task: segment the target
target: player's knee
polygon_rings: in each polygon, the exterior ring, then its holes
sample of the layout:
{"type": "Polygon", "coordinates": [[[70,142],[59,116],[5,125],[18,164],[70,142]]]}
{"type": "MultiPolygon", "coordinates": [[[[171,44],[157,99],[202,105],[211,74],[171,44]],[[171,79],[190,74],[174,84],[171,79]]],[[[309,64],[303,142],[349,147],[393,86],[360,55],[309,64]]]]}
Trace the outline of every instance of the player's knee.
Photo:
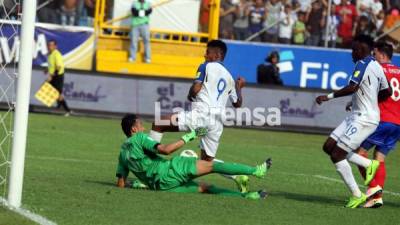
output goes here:
{"type": "Polygon", "coordinates": [[[326,154],[331,155],[332,152],[336,144],[336,141],[329,139],[324,143],[323,148],[323,150],[326,154]]]}
{"type": "Polygon", "coordinates": [[[214,157],[208,156],[204,150],[202,150],[201,153],[201,160],[208,161],[208,162],[212,162],[214,159],[214,157]]]}
{"type": "Polygon", "coordinates": [[[334,148],[331,152],[330,157],[332,162],[335,163],[336,163],[345,159],[346,159],[346,157],[348,153],[345,151],[339,148],[334,148]]]}

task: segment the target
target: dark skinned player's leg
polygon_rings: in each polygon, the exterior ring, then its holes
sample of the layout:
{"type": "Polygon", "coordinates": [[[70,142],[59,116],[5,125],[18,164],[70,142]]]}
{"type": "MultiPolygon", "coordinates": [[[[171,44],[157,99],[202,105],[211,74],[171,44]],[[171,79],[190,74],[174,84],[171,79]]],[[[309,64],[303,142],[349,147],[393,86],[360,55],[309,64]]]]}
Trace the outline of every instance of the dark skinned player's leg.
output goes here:
{"type": "Polygon", "coordinates": [[[323,150],[326,154],[331,155],[332,152],[337,143],[332,137],[328,137],[328,138],[325,142],[323,146],[323,150]]]}
{"type": "Polygon", "coordinates": [[[334,164],[336,168],[337,171],[342,178],[346,185],[354,196],[356,197],[360,197],[361,196],[361,192],[356,182],[352,173],[352,169],[349,163],[346,159],[348,152],[342,149],[336,145],[333,149],[330,155],[331,160],[334,164]]]}
{"type": "Polygon", "coordinates": [[[153,122],[152,124],[152,128],[149,134],[149,136],[153,139],[158,142],[161,142],[162,137],[164,132],[179,132],[179,128],[177,124],[177,114],[173,114],[171,115],[161,116],[161,121],[165,121],[164,122],[159,124],[158,121],[153,122]]]}

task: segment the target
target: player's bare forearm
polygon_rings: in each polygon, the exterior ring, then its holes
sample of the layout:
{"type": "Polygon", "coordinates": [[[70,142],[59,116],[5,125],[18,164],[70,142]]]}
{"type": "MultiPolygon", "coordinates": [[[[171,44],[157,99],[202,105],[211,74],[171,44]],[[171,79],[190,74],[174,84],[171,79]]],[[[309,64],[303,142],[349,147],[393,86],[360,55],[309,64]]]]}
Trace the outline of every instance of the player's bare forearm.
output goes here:
{"type": "Polygon", "coordinates": [[[182,140],[180,140],[170,144],[161,144],[157,146],[157,149],[160,154],[168,155],[174,152],[183,146],[186,143],[182,140]]]}
{"type": "Polygon", "coordinates": [[[242,93],[241,91],[243,87],[244,87],[246,82],[245,79],[239,76],[235,83],[235,87],[238,98],[236,102],[231,104],[234,106],[232,107],[238,108],[242,106],[243,100],[242,93]]]}
{"type": "Polygon", "coordinates": [[[234,103],[232,103],[233,107],[238,108],[240,108],[242,105],[243,101],[242,92],[241,94],[241,89],[237,84],[236,86],[236,90],[238,97],[237,101],[234,103]]]}
{"type": "Polygon", "coordinates": [[[352,83],[343,88],[339,90],[334,92],[334,97],[337,98],[346,96],[354,94],[358,89],[359,87],[360,86],[354,83],[352,83]]]}
{"type": "Polygon", "coordinates": [[[350,84],[343,88],[328,95],[322,95],[317,97],[316,100],[317,104],[322,104],[322,102],[327,101],[331,100],[330,99],[342,97],[350,95],[354,93],[358,90],[359,86],[359,85],[354,83],[350,83],[350,84]]]}
{"type": "Polygon", "coordinates": [[[392,90],[389,86],[389,88],[381,90],[380,92],[379,90],[378,97],[378,102],[380,102],[384,101],[392,95],[392,90]]]}
{"type": "Polygon", "coordinates": [[[191,87],[188,94],[188,99],[189,101],[193,101],[194,99],[200,91],[202,87],[202,83],[200,82],[194,82],[191,87]]]}

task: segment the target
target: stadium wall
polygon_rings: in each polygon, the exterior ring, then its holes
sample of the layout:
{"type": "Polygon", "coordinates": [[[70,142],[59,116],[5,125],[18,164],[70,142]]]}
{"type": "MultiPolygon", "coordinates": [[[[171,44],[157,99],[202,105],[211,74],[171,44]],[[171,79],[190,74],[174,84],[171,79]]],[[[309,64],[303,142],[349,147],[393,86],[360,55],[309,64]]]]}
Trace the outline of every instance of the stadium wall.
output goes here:
{"type": "MultiPolygon", "coordinates": [[[[347,84],[348,80],[354,69],[354,64],[352,61],[350,50],[321,48],[305,46],[285,45],[274,44],[248,43],[233,41],[227,41],[228,45],[228,53],[224,63],[232,74],[244,76],[248,82],[257,82],[257,66],[263,63],[267,55],[272,51],[278,51],[280,54],[280,64],[279,64],[281,76],[285,86],[291,86],[305,88],[334,89],[339,89],[343,87],[347,84]]],[[[396,54],[393,58],[393,63],[400,66],[400,55],[396,54]]]]}
{"type": "MultiPolygon", "coordinates": [[[[173,108],[178,107],[186,109],[190,108],[190,102],[186,100],[187,93],[191,85],[191,81],[183,79],[168,79],[112,75],[108,74],[104,74],[84,73],[80,71],[70,71],[66,73],[64,88],[64,94],[71,108],[80,111],[103,112],[109,114],[118,114],[131,112],[147,116],[154,116],[155,112],[155,102],[160,102],[161,112],[165,114],[171,113],[173,108]]],[[[281,109],[281,121],[283,129],[291,127],[295,127],[306,128],[311,131],[332,128],[336,127],[343,119],[346,115],[345,108],[345,104],[351,99],[347,98],[341,98],[327,103],[322,107],[317,106],[314,100],[316,96],[325,92],[322,90],[313,89],[287,88],[279,88],[266,86],[250,85],[243,90],[244,100],[244,106],[252,110],[258,107],[266,108],[264,115],[268,116],[268,107],[275,107],[281,109]]],[[[31,104],[34,106],[43,106],[34,96],[35,93],[43,83],[46,77],[41,69],[34,69],[32,77],[31,98],[31,104]]],[[[0,82],[7,82],[6,77],[1,77],[0,82]]]]}

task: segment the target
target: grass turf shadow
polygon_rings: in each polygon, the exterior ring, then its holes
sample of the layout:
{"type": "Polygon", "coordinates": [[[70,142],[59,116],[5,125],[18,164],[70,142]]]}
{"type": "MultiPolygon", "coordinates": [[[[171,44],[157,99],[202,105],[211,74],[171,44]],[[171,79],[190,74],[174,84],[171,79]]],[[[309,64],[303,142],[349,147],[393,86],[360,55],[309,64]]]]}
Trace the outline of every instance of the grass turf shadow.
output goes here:
{"type": "Polygon", "coordinates": [[[340,205],[344,205],[345,201],[324,196],[318,196],[307,194],[294,193],[284,192],[279,191],[277,192],[271,192],[270,194],[271,196],[280,197],[292,200],[304,202],[316,203],[327,204],[327,203],[331,204],[340,205]]]}

